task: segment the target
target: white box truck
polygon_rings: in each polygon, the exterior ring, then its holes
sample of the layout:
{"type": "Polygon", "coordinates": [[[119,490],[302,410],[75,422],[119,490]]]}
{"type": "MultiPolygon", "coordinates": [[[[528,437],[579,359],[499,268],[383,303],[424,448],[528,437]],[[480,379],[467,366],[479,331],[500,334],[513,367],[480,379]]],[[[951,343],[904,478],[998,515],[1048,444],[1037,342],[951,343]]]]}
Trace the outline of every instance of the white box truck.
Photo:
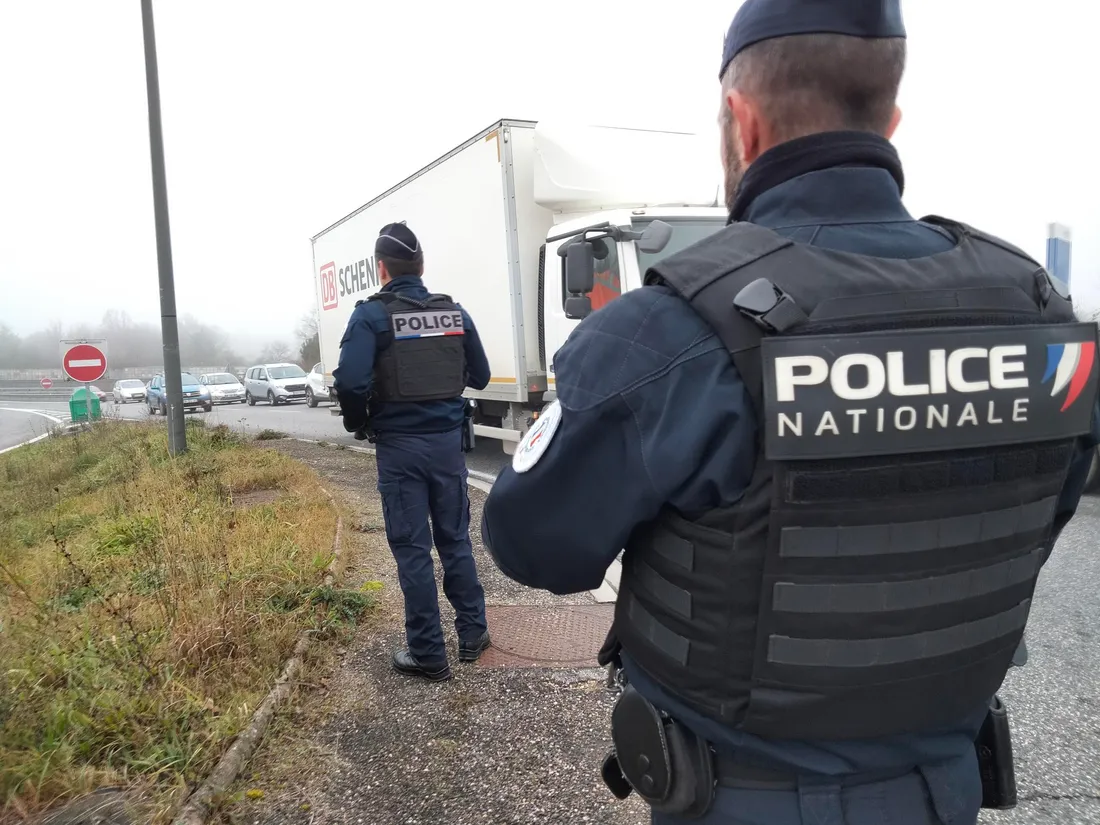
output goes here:
{"type": "Polygon", "coordinates": [[[691,133],[501,120],[311,238],[322,363],[328,388],[339,359],[339,344],[354,305],[380,288],[372,250],[380,228],[389,223],[404,220],[423,243],[426,285],[432,292],[449,294],[471,314],[484,344],[493,376],[485,390],[466,392],[476,402],[475,434],[500,440],[510,454],[542,408],[554,398],[553,356],[579,320],[626,290],[638,288],[649,265],[725,226],[717,142],[691,133]],[[590,254],[573,255],[571,282],[566,281],[564,248],[578,244],[590,254]],[[589,267],[588,278],[576,279],[576,262],[589,267]]]}

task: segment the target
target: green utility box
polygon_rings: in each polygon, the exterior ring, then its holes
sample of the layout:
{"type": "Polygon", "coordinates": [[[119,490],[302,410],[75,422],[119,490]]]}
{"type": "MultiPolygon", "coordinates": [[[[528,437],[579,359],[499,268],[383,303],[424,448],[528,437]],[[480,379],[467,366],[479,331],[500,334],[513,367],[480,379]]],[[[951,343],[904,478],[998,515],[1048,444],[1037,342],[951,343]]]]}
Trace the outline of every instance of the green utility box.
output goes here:
{"type": "MultiPolygon", "coordinates": [[[[69,400],[69,408],[72,422],[88,421],[88,405],[87,396],[90,392],[82,386],[73,392],[69,400]]],[[[94,393],[90,393],[92,420],[101,419],[101,411],[99,397],[94,393]]]]}

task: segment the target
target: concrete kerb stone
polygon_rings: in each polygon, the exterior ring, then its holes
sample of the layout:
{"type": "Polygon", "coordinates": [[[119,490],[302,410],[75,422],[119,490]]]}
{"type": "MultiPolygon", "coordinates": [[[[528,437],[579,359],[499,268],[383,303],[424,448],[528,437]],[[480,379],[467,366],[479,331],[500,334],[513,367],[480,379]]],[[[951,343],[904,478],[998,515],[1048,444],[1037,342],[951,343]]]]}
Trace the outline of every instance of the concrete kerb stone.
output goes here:
{"type": "MultiPolygon", "coordinates": [[[[247,727],[237,735],[233,743],[203,783],[186,799],[173,821],[173,825],[203,825],[212,812],[214,800],[228,789],[236,779],[255,751],[269,727],[278,706],[288,697],[303,666],[303,659],[312,642],[315,631],[303,630],[275,685],[254,713],[247,727]]],[[[333,546],[333,557],[326,569],[323,581],[324,586],[331,586],[342,572],[344,562],[342,541],[343,525],[342,519],[338,513],[333,546]]],[[[336,507],[335,497],[324,487],[320,488],[336,507]]]]}

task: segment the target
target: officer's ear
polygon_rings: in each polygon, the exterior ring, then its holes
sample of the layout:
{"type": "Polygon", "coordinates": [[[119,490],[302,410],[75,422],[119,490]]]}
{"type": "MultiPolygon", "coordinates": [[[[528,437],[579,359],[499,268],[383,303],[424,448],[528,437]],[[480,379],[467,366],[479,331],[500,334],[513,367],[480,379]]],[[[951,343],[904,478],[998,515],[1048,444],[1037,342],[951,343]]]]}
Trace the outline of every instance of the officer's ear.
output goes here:
{"type": "Polygon", "coordinates": [[[391,279],[383,260],[379,258],[376,263],[376,267],[379,280],[379,283],[383,285],[391,279]]]}
{"type": "Polygon", "coordinates": [[[726,93],[726,103],[737,127],[734,137],[737,143],[736,147],[743,167],[747,167],[769,147],[765,144],[769,137],[766,133],[766,125],[761,116],[760,109],[754,100],[735,89],[729,89],[726,93]]]}
{"type": "Polygon", "coordinates": [[[885,136],[888,140],[892,138],[902,118],[902,112],[900,108],[895,105],[893,113],[885,134],[885,136]]]}

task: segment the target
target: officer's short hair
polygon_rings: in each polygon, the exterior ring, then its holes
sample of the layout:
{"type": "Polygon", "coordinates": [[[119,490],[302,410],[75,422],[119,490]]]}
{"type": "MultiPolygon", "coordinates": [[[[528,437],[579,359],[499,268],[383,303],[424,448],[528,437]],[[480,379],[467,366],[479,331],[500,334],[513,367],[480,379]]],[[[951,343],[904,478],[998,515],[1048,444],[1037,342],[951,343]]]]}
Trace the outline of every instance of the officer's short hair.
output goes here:
{"type": "MultiPolygon", "coordinates": [[[[839,34],[806,34],[769,39],[754,44],[741,51],[730,64],[723,78],[723,89],[736,89],[752,97],[758,104],[779,142],[826,131],[853,130],[885,134],[892,117],[905,64],[906,40],[899,37],[867,39],[839,34]]],[[[729,109],[723,105],[723,117],[729,109]]]]}
{"type": "Polygon", "coordinates": [[[377,262],[384,264],[388,274],[393,278],[399,277],[405,275],[410,275],[423,276],[424,262],[422,257],[414,261],[375,255],[377,262]]]}

